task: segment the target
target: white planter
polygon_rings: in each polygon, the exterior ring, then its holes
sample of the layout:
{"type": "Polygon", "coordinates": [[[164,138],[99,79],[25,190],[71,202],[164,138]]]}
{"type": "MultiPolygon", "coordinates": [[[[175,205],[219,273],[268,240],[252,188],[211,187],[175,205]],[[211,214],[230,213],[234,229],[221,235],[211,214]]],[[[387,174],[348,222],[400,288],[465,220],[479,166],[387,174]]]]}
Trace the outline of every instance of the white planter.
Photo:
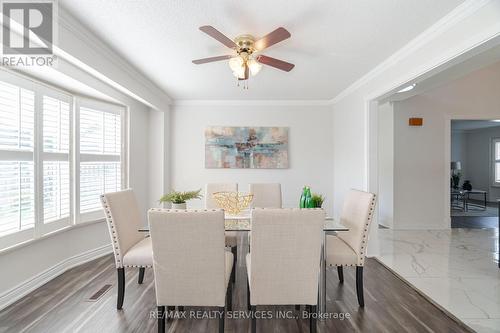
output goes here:
{"type": "Polygon", "coordinates": [[[172,209],[176,209],[185,210],[187,207],[186,203],[179,203],[181,204],[172,203],[171,207],[172,209]]]}

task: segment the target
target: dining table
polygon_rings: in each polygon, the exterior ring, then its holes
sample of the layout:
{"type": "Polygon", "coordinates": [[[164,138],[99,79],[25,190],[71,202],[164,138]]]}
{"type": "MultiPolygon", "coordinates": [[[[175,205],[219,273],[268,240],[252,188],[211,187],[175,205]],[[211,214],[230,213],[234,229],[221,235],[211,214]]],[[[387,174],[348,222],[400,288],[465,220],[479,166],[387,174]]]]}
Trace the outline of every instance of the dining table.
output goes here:
{"type": "MultiPolygon", "coordinates": [[[[325,217],[323,229],[320,260],[320,267],[318,309],[319,314],[318,319],[322,321],[323,315],[326,311],[326,264],[325,260],[326,256],[326,234],[334,232],[345,232],[349,230],[347,227],[341,224],[332,217],[325,217]]],[[[224,216],[225,222],[225,231],[236,232],[251,232],[251,222],[252,218],[251,211],[247,210],[237,214],[230,214],[225,212],[224,216]]],[[[149,232],[149,227],[143,227],[138,229],[139,232],[149,232]]]]}

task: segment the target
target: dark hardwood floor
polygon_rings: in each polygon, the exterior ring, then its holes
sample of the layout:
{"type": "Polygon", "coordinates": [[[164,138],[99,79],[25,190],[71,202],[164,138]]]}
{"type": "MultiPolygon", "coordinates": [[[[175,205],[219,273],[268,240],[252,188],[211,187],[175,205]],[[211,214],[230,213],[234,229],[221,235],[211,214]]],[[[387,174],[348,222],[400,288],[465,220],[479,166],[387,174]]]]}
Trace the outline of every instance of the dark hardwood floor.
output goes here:
{"type": "Polygon", "coordinates": [[[498,217],[492,217],[462,216],[452,216],[451,219],[451,228],[460,228],[483,229],[491,229],[498,228],[499,222],[498,217]]]}
{"type": "MultiPolygon", "coordinates": [[[[110,255],[79,266],[63,274],[0,312],[0,332],[100,332],[157,332],[156,319],[150,317],[150,313],[156,309],[152,268],[146,271],[143,285],[137,285],[138,269],[126,269],[126,290],[123,310],[116,311],[116,272],[113,259],[110,255]],[[88,301],[89,297],[106,284],[112,284],[112,288],[96,302],[88,301]]],[[[339,285],[336,270],[329,270],[327,277],[327,312],[338,315],[343,314],[350,317],[342,319],[328,319],[318,323],[318,332],[468,332],[466,327],[450,318],[374,259],[368,259],[365,268],[365,309],[358,308],[355,290],[354,268],[344,268],[344,285],[339,285]]],[[[308,319],[262,319],[257,321],[257,332],[309,332],[308,319]]],[[[218,323],[216,319],[178,319],[168,323],[169,332],[217,332],[218,323]]],[[[236,287],[233,294],[233,311],[246,309],[246,272],[243,263],[244,254],[240,252],[238,260],[236,287]]],[[[250,319],[226,319],[226,332],[250,332],[250,319]]],[[[278,309],[294,311],[293,306],[278,309]]],[[[279,310],[275,307],[264,307],[257,310],[266,309],[279,310]]]]}

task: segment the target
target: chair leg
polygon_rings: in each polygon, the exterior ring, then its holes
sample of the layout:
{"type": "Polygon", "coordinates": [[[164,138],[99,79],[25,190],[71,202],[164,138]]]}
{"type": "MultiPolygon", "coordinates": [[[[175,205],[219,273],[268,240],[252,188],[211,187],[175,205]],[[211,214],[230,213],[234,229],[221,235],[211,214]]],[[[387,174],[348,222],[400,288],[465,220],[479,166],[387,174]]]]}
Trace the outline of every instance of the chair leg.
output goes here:
{"type": "Polygon", "coordinates": [[[167,314],[166,318],[167,322],[173,320],[173,316],[171,316],[175,311],[175,306],[167,306],[166,308],[168,316],[167,314]]]}
{"type": "Polygon", "coordinates": [[[219,333],[224,333],[225,317],[225,311],[224,307],[219,307],[219,315],[220,313],[219,322],[219,333]]]}
{"type": "Polygon", "coordinates": [[[338,275],[339,281],[340,283],[344,283],[343,268],[343,266],[337,266],[338,275]]]}
{"type": "Polygon", "coordinates": [[[316,317],[317,307],[316,305],[312,305],[310,306],[309,307],[309,311],[310,329],[310,333],[316,333],[316,317]]]}
{"type": "Polygon", "coordinates": [[[142,284],[143,282],[145,272],[145,268],[144,267],[140,267],[139,270],[138,280],[138,284],[142,284]]]}
{"type": "Polygon", "coordinates": [[[117,309],[121,311],[123,304],[124,300],[125,284],[125,272],[123,267],[117,269],[118,282],[118,286],[117,305],[117,309]]]}
{"type": "Polygon", "coordinates": [[[231,278],[232,283],[234,284],[236,279],[236,272],[237,254],[237,246],[233,246],[235,247],[231,247],[231,251],[233,255],[233,269],[232,273],[231,278]]]}
{"type": "Polygon", "coordinates": [[[158,333],[165,333],[166,329],[165,316],[165,306],[158,306],[157,314],[158,316],[158,333]]]}
{"type": "Polygon", "coordinates": [[[256,306],[251,306],[252,319],[251,320],[251,331],[252,333],[256,333],[256,318],[255,314],[256,310],[256,306]]]}
{"type": "Polygon", "coordinates": [[[226,302],[227,310],[230,311],[232,310],[232,284],[230,283],[229,282],[227,287],[226,294],[226,302]]]}
{"type": "Polygon", "coordinates": [[[363,266],[356,266],[356,287],[358,302],[360,307],[364,307],[364,303],[363,286],[363,266]]]}
{"type": "Polygon", "coordinates": [[[248,282],[247,284],[247,310],[251,311],[249,310],[251,310],[250,297],[250,287],[248,282]]]}

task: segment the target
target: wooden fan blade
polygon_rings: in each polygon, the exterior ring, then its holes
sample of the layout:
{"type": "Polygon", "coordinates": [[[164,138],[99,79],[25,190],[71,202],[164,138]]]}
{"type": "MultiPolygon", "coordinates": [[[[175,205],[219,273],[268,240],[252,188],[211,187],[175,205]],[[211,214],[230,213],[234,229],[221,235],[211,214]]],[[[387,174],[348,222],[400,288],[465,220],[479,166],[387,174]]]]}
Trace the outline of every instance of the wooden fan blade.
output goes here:
{"type": "Polygon", "coordinates": [[[284,40],[292,36],[291,35],[285,28],[281,27],[280,27],[263,37],[256,41],[254,45],[256,49],[260,51],[271,46],[284,40]]]}
{"type": "Polygon", "coordinates": [[[195,64],[202,64],[206,63],[219,61],[229,59],[233,57],[232,55],[227,55],[223,56],[219,56],[206,58],[194,60],[192,62],[195,64]]]}
{"type": "Polygon", "coordinates": [[[288,72],[292,70],[293,69],[295,65],[281,60],[270,57],[263,55],[259,55],[256,60],[260,63],[277,68],[278,69],[288,72]]]}
{"type": "Polygon", "coordinates": [[[203,26],[199,28],[199,29],[213,38],[217,40],[226,46],[230,48],[236,48],[237,46],[234,42],[212,26],[203,26]]]}

